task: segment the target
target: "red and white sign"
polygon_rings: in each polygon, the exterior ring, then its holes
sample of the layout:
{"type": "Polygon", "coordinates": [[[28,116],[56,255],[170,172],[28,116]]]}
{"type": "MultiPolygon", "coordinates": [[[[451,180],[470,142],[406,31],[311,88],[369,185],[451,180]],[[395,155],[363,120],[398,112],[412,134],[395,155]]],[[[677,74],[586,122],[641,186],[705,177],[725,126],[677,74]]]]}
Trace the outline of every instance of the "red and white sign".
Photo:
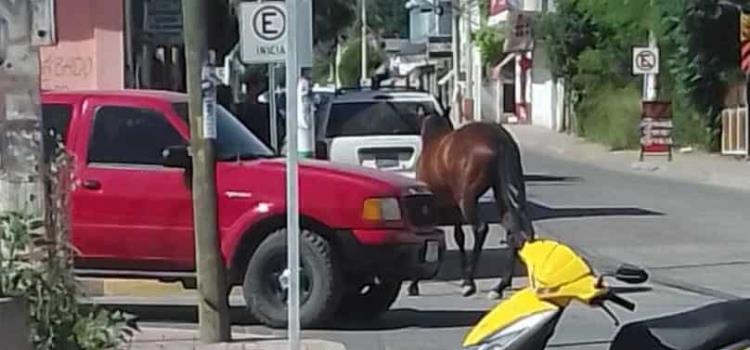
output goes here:
{"type": "Polygon", "coordinates": [[[670,102],[652,101],[642,102],[642,116],[640,124],[641,136],[641,158],[646,154],[668,154],[671,161],[671,148],[673,144],[672,134],[673,126],[673,120],[671,112],[671,106],[670,102]]]}

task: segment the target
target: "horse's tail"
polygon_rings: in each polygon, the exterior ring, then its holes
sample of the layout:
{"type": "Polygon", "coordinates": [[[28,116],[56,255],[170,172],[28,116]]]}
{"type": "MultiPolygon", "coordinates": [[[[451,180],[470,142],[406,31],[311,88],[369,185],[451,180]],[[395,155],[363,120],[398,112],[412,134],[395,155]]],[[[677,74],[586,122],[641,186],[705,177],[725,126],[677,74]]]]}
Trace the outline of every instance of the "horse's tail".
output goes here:
{"type": "Polygon", "coordinates": [[[536,235],[528,208],[525,181],[520,149],[518,145],[507,130],[502,130],[506,133],[508,144],[503,147],[506,151],[501,157],[500,171],[505,171],[507,185],[505,189],[508,197],[508,204],[513,207],[514,211],[518,216],[517,218],[520,230],[532,239],[536,235]]]}

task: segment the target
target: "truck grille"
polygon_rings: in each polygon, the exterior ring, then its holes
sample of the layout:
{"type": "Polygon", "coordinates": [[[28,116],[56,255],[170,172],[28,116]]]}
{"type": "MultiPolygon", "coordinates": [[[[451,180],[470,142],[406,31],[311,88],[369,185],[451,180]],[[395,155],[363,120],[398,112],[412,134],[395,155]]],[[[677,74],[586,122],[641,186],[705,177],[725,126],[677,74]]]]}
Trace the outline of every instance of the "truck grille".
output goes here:
{"type": "Polygon", "coordinates": [[[437,218],[434,196],[430,194],[418,194],[416,195],[410,195],[405,197],[403,202],[405,214],[408,223],[415,227],[421,227],[436,226],[437,218]]]}

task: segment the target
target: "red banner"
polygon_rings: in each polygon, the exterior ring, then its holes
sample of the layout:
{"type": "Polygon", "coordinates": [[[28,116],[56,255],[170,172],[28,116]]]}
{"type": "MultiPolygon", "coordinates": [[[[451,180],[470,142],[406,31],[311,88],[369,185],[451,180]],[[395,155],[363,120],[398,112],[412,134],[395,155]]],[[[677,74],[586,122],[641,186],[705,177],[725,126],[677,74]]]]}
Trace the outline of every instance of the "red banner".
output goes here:
{"type": "Polygon", "coordinates": [[[742,13],[740,15],[740,46],[741,50],[740,63],[742,71],[746,74],[750,74],[750,14],[742,13]]]}

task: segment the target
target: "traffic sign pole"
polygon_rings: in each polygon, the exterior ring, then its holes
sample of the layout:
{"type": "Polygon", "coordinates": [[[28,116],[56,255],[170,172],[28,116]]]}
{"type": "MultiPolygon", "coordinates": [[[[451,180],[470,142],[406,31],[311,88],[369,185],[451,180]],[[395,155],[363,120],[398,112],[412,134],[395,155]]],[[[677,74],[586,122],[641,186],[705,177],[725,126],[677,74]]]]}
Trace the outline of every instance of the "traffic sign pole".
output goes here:
{"type": "Polygon", "coordinates": [[[278,137],[278,119],[276,95],[276,63],[268,63],[269,89],[268,88],[269,117],[269,128],[271,148],[278,153],[279,148],[278,137]]]}
{"type": "Polygon", "coordinates": [[[287,15],[289,19],[286,23],[287,41],[286,70],[286,111],[287,163],[286,169],[287,183],[287,239],[288,243],[287,256],[289,273],[288,306],[288,328],[289,350],[300,350],[300,323],[299,314],[300,310],[299,239],[300,234],[298,204],[298,186],[297,117],[297,83],[299,79],[299,70],[297,46],[299,32],[297,25],[297,1],[287,1],[287,15]]]}
{"type": "MultiPolygon", "coordinates": [[[[645,97],[644,95],[646,101],[655,101],[657,98],[657,86],[656,88],[657,80],[657,75],[654,73],[648,73],[645,78],[646,83],[645,90],[645,97]]],[[[656,39],[654,33],[650,29],[649,34],[649,48],[656,49],[656,39]]],[[[658,65],[658,62],[654,63],[658,65]]]]}

